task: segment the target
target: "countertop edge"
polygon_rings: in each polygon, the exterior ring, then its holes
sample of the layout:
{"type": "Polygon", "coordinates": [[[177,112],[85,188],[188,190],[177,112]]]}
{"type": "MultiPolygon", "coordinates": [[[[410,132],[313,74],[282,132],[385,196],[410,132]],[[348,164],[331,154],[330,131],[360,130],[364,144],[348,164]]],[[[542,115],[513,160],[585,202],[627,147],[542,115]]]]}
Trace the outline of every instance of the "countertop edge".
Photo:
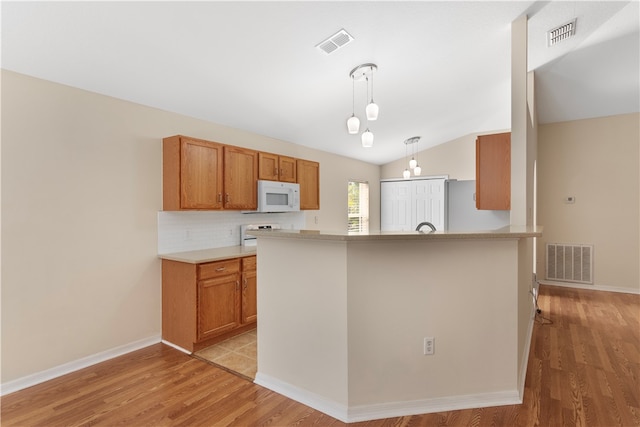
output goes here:
{"type": "Polygon", "coordinates": [[[213,248],[172,253],[158,254],[159,259],[194,264],[225,260],[244,257],[253,256],[257,254],[257,250],[256,246],[233,246],[229,247],[213,248]]]}
{"type": "Polygon", "coordinates": [[[411,231],[403,232],[387,232],[353,233],[313,230],[269,230],[251,231],[258,238],[262,237],[288,239],[307,240],[340,241],[357,242],[395,240],[473,240],[496,239],[533,238],[542,236],[542,226],[511,226],[495,230],[462,232],[438,231],[427,233],[411,231]]]}

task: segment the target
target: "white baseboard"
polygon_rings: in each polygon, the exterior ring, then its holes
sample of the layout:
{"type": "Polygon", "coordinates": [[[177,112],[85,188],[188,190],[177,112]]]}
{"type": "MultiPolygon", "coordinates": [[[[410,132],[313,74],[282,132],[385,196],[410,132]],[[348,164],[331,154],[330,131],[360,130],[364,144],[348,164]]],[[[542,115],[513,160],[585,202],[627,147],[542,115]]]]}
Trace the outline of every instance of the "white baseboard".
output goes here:
{"type": "Polygon", "coordinates": [[[161,337],[159,334],[153,336],[120,346],[76,360],[55,367],[4,383],[0,384],[0,396],[12,393],[67,374],[122,355],[161,342],[161,337]]]}
{"type": "Polygon", "coordinates": [[[573,288],[583,289],[590,290],[603,291],[623,293],[636,294],[640,294],[640,289],[633,289],[616,287],[596,285],[579,284],[577,283],[560,282],[544,280],[538,282],[543,285],[544,285],[573,288]]]}
{"type": "Polygon", "coordinates": [[[258,372],[254,381],[255,383],[313,408],[346,423],[365,421],[446,411],[517,404],[522,404],[522,399],[517,390],[478,394],[435,398],[400,402],[395,402],[349,407],[327,399],[305,390],[258,372]]]}
{"type": "Polygon", "coordinates": [[[169,346],[175,349],[190,355],[192,354],[192,352],[179,346],[168,341],[163,339],[161,342],[164,344],[169,346]]]}
{"type": "Polygon", "coordinates": [[[531,310],[530,319],[527,332],[526,345],[520,363],[520,369],[518,389],[519,389],[519,397],[522,402],[523,399],[527,372],[533,334],[533,330],[535,321],[536,311],[535,305],[531,310]]]}
{"type": "Polygon", "coordinates": [[[289,398],[304,404],[344,422],[349,422],[347,420],[348,410],[347,406],[325,398],[315,393],[300,388],[262,373],[258,372],[254,380],[255,383],[285,396],[289,398]]]}

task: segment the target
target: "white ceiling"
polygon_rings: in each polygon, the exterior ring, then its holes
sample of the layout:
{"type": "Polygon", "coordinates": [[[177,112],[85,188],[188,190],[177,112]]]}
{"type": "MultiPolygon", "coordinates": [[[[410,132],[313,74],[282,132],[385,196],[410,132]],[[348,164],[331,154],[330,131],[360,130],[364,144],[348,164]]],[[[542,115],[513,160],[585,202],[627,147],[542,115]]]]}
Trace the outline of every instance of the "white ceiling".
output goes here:
{"type": "MultiPolygon", "coordinates": [[[[126,2],[2,2],[2,68],[60,83],[382,165],[405,155],[404,139],[421,135],[420,150],[472,133],[510,128],[510,23],[525,12],[529,18],[529,69],[536,70],[536,90],[539,118],[544,123],[640,111],[640,81],[639,2],[588,1],[435,2],[431,1],[385,2],[326,1],[126,2]],[[352,89],[349,70],[368,61],[379,66],[374,78],[374,99],[380,107],[380,118],[369,126],[375,136],[373,148],[361,148],[359,137],[346,133],[346,119],[351,115],[352,89]],[[576,36],[553,47],[546,47],[546,31],[577,17],[576,36]],[[314,46],[344,27],[356,40],[328,56],[314,46]]],[[[356,113],[364,123],[365,83],[356,83],[356,113]]]]}

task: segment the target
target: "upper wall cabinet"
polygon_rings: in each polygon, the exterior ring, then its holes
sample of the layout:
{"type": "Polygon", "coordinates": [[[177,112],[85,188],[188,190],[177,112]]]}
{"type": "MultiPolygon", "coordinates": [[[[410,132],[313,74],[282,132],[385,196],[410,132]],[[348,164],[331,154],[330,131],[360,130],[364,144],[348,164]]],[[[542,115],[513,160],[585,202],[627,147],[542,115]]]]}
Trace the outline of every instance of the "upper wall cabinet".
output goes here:
{"type": "Polygon", "coordinates": [[[276,154],[260,152],[258,153],[259,165],[258,169],[259,173],[258,178],[261,180],[265,180],[289,182],[296,182],[296,158],[285,156],[280,156],[276,154]]]}
{"type": "Polygon", "coordinates": [[[297,159],[297,181],[300,185],[300,210],[316,210],[320,209],[319,170],[319,162],[297,159]]]}
{"type": "Polygon", "coordinates": [[[179,136],[163,138],[163,210],[223,209],[223,145],[216,143],[179,136]]]}
{"type": "Polygon", "coordinates": [[[499,134],[477,136],[476,141],[476,208],[483,210],[510,210],[511,182],[511,146],[510,133],[503,133],[499,134]]]}
{"type": "Polygon", "coordinates": [[[319,163],[275,154],[259,152],[255,150],[177,135],[163,139],[163,210],[169,211],[180,210],[257,210],[257,179],[300,183],[301,209],[319,209],[319,163]]]}
{"type": "Polygon", "coordinates": [[[258,152],[256,151],[243,148],[230,146],[224,146],[224,209],[232,209],[253,210],[257,209],[257,187],[258,165],[258,152]]]}

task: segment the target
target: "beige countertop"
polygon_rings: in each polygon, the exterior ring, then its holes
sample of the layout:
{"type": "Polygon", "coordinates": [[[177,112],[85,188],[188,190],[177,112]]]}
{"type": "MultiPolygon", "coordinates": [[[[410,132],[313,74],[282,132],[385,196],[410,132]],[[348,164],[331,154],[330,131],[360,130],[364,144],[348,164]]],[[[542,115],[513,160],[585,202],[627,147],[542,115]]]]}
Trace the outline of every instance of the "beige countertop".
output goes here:
{"type": "Polygon", "coordinates": [[[523,238],[540,237],[542,233],[542,226],[509,226],[494,230],[462,232],[444,231],[427,232],[405,231],[386,232],[380,231],[373,231],[361,233],[319,230],[260,230],[252,231],[251,234],[257,237],[267,237],[291,239],[320,240],[349,241],[364,241],[399,240],[470,240],[493,239],[523,238]]]}
{"type": "Polygon", "coordinates": [[[227,247],[206,249],[182,252],[163,254],[159,254],[158,257],[162,259],[194,264],[209,262],[256,255],[256,246],[233,246],[227,247]]]}

